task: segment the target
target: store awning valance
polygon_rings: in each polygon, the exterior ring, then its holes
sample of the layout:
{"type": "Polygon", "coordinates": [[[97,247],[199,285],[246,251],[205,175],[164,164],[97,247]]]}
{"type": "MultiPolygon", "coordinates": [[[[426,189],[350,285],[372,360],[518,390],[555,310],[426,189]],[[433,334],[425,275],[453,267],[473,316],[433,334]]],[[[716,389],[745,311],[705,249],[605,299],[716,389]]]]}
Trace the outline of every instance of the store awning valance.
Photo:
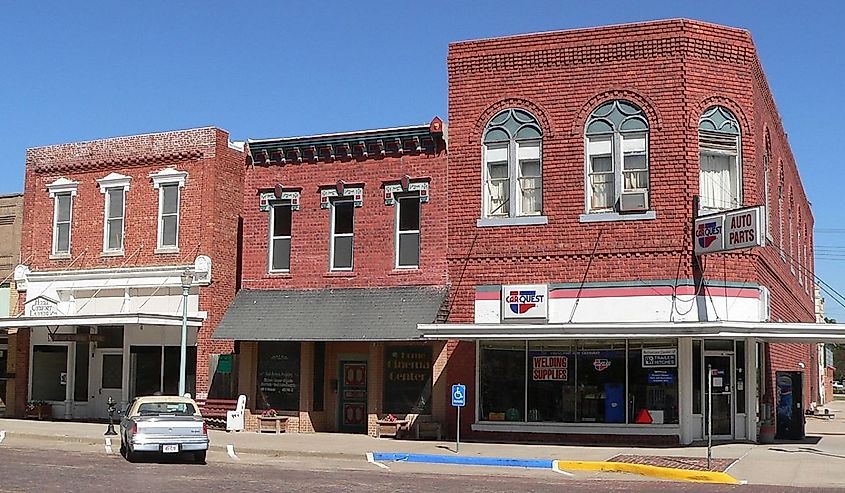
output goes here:
{"type": "MultiPolygon", "coordinates": [[[[0,318],[0,329],[14,329],[40,327],[119,325],[130,325],[134,324],[149,325],[182,326],[182,315],[142,313],[121,313],[119,314],[69,315],[34,317],[28,316],[0,318]]],[[[205,316],[187,316],[187,325],[191,327],[200,327],[204,320],[205,316]]]]}
{"type": "Polygon", "coordinates": [[[427,324],[436,322],[447,293],[446,287],[411,286],[411,287],[292,290],[241,290],[229,307],[223,319],[214,332],[213,338],[247,341],[367,341],[420,340],[417,324],[427,324]]]}
{"type": "Polygon", "coordinates": [[[530,324],[419,324],[418,329],[421,338],[439,340],[516,339],[544,340],[549,339],[645,339],[654,338],[721,338],[725,339],[754,338],[770,342],[832,343],[845,341],[845,324],[742,322],[717,321],[713,322],[664,322],[618,323],[530,324]]]}

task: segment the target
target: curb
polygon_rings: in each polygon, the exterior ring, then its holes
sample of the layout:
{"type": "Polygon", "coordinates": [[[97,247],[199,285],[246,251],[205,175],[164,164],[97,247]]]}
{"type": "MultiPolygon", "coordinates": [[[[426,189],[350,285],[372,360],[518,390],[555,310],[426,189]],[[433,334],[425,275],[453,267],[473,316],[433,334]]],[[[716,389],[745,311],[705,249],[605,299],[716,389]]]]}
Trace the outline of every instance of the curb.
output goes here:
{"type": "Polygon", "coordinates": [[[489,457],[469,456],[454,456],[430,454],[395,453],[374,452],[366,455],[369,461],[378,461],[441,464],[475,466],[514,467],[522,468],[549,469],[553,468],[553,460],[533,459],[524,459],[489,457]]]}
{"type": "Polygon", "coordinates": [[[574,470],[583,471],[614,472],[636,474],[649,477],[678,481],[719,484],[741,484],[741,482],[727,473],[721,472],[690,470],[640,464],[603,461],[568,461],[558,460],[553,463],[557,469],[570,471],[574,470]]]}

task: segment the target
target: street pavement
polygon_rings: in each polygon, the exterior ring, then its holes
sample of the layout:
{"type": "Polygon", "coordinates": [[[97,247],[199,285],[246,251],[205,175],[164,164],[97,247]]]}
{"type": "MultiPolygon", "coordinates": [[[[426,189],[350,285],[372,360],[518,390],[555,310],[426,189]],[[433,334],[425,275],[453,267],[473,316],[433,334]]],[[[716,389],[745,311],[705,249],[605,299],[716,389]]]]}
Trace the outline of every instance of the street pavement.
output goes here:
{"type": "MultiPolygon", "coordinates": [[[[304,472],[325,468],[324,464],[332,464],[331,470],[343,469],[355,474],[385,474],[385,470],[395,475],[496,476],[525,478],[529,483],[541,473],[546,479],[551,472],[501,468],[397,463],[385,463],[386,470],[364,460],[366,452],[385,452],[427,454],[454,454],[454,442],[376,439],[361,435],[319,433],[315,434],[285,434],[229,433],[212,430],[210,437],[212,447],[209,457],[211,466],[230,467],[263,466],[304,472]],[[237,458],[230,457],[226,452],[228,444],[232,446],[237,458]]],[[[845,401],[836,401],[829,406],[836,419],[807,418],[808,440],[768,445],[741,443],[716,445],[713,450],[713,458],[738,460],[726,471],[739,480],[755,485],[777,485],[789,487],[816,487],[845,488],[845,401]]],[[[0,454],[9,449],[43,451],[40,453],[93,454],[100,460],[116,461],[123,467],[117,454],[119,438],[112,439],[112,454],[106,454],[103,434],[106,425],[99,424],[0,419],[0,432],[5,431],[5,438],[0,444],[0,454]]],[[[459,456],[468,457],[501,457],[521,459],[541,459],[605,461],[619,455],[651,457],[679,457],[702,458],[706,456],[706,448],[701,446],[665,448],[643,447],[573,446],[485,443],[462,443],[459,456]]],[[[643,477],[609,473],[576,471],[570,480],[650,481],[643,477]]],[[[5,476],[6,463],[0,461],[0,475],[5,476]]],[[[179,469],[188,465],[165,464],[179,469]]],[[[557,481],[562,475],[552,475],[557,481]]]]}
{"type": "Polygon", "coordinates": [[[280,464],[251,464],[211,461],[206,465],[184,464],[172,460],[128,463],[119,456],[86,452],[44,449],[19,449],[0,446],[0,492],[69,492],[120,491],[124,492],[191,491],[238,492],[242,491],[317,492],[353,492],[364,491],[368,493],[460,491],[464,493],[565,491],[570,492],[715,492],[779,493],[811,491],[816,492],[839,491],[835,489],[800,489],[791,487],[707,485],[691,483],[576,480],[548,471],[534,471],[533,476],[489,475],[482,474],[466,475],[435,474],[423,472],[411,473],[377,469],[345,469],[328,460],[308,468],[280,464]]]}

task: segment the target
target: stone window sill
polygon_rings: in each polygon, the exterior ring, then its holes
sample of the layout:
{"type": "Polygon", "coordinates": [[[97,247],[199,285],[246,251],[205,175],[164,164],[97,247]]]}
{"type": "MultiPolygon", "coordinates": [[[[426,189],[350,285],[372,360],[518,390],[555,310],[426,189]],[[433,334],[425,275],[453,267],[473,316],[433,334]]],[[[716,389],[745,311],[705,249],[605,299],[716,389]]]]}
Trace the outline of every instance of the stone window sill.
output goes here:
{"type": "Polygon", "coordinates": [[[49,256],[49,260],[67,260],[71,259],[71,255],[68,253],[62,253],[58,254],[52,254],[49,256]]]}
{"type": "Polygon", "coordinates": [[[324,274],[323,277],[326,278],[352,278],[357,277],[358,274],[352,271],[332,271],[324,274]]]}
{"type": "Polygon", "coordinates": [[[522,226],[545,225],[548,223],[548,216],[520,216],[518,217],[487,217],[479,218],[476,223],[477,227],[505,227],[522,226]]]}
{"type": "Polygon", "coordinates": [[[269,277],[273,278],[288,279],[292,278],[290,271],[282,271],[276,270],[278,271],[269,271],[268,274],[269,277]]]}
{"type": "Polygon", "coordinates": [[[160,247],[155,249],[154,254],[178,254],[179,252],[179,248],[177,247],[160,247]]]}
{"type": "Polygon", "coordinates": [[[651,220],[656,219],[656,212],[652,210],[641,213],[630,213],[622,214],[614,212],[582,214],[579,217],[579,222],[583,223],[602,222],[630,221],[637,220],[651,220]]]}
{"type": "Polygon", "coordinates": [[[422,271],[418,268],[396,268],[387,273],[389,275],[403,275],[416,274],[422,271]]]}
{"type": "Polygon", "coordinates": [[[118,251],[105,251],[101,253],[101,257],[121,257],[125,255],[125,253],[122,249],[118,251]]]}

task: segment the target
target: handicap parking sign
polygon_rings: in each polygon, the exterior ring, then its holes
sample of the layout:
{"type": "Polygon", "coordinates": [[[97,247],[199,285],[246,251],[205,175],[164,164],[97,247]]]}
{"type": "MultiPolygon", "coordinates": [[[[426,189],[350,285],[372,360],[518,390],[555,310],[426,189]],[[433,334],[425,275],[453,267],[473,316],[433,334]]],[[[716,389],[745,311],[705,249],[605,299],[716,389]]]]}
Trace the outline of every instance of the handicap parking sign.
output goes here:
{"type": "Polygon", "coordinates": [[[452,406],[457,407],[464,407],[466,403],[466,386],[462,384],[456,384],[452,386],[451,392],[452,400],[452,406]]]}

